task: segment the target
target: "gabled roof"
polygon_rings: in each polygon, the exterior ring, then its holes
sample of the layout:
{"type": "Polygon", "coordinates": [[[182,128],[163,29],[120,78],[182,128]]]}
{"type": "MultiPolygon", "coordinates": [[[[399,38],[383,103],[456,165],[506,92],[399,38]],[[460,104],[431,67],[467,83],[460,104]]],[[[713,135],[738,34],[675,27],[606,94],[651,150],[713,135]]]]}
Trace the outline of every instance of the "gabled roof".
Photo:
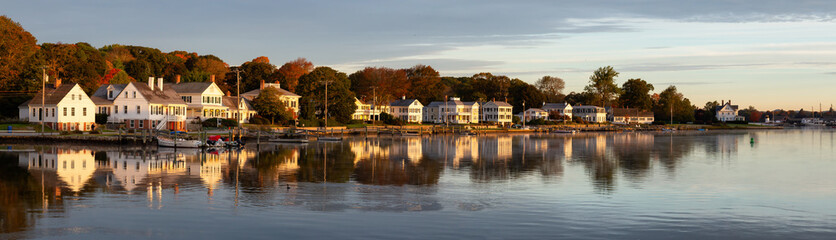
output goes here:
{"type": "MultiPolygon", "coordinates": [[[[260,93],[261,89],[256,89],[244,93],[240,95],[246,98],[253,98],[257,97],[260,93]]],[[[293,93],[281,88],[277,88],[279,93],[283,96],[297,97],[301,97],[302,96],[293,93]]]]}
{"type": "Polygon", "coordinates": [[[584,108],[602,109],[604,109],[604,108],[592,105],[579,105],[581,106],[577,106],[573,107],[573,109],[584,108]]]}
{"type": "Polygon", "coordinates": [[[530,108],[527,110],[525,111],[541,112],[546,112],[545,110],[538,108],[530,108]]]}
{"type": "Polygon", "coordinates": [[[108,87],[112,87],[118,96],[118,94],[128,85],[126,84],[103,84],[92,94],[91,99],[93,96],[97,97],[107,99],[107,89],[108,87]]]}
{"type": "Polygon", "coordinates": [[[146,99],[148,103],[157,104],[178,104],[187,105],[177,94],[171,87],[165,87],[171,85],[169,84],[165,85],[163,91],[157,88],[152,89],[146,84],[138,82],[133,82],[130,84],[134,85],[138,92],[146,99]]]}
{"type": "Polygon", "coordinates": [[[391,103],[390,102],[390,106],[399,106],[406,107],[410,106],[415,102],[419,100],[415,99],[398,99],[391,103]]]}
{"type": "Polygon", "coordinates": [[[99,105],[108,105],[113,104],[113,101],[105,98],[103,98],[96,96],[91,96],[90,99],[92,100],[94,104],[99,105]]]}
{"type": "Polygon", "coordinates": [[[730,105],[730,103],[724,103],[726,104],[722,105],[716,107],[716,111],[718,111],[722,110],[725,106],[729,106],[730,107],[732,111],[738,111],[738,105],[730,105]]]}
{"type": "Polygon", "coordinates": [[[61,85],[57,88],[54,87],[54,85],[47,85],[44,89],[46,93],[45,97],[41,97],[44,95],[44,91],[40,91],[29,101],[23,103],[19,106],[35,105],[46,104],[52,105],[57,104],[78,84],[76,83],[67,83],[61,85]]]}
{"type": "Polygon", "coordinates": [[[567,103],[545,103],[542,108],[545,109],[564,109],[568,107],[571,107],[571,105],[567,103]]]}
{"type": "Polygon", "coordinates": [[[428,107],[430,108],[434,107],[437,107],[443,105],[443,102],[438,101],[434,101],[424,107],[428,107]]]}
{"type": "Polygon", "coordinates": [[[470,106],[472,107],[473,105],[477,105],[477,106],[479,105],[478,102],[464,102],[462,103],[466,106],[470,106]]]}
{"type": "MultiPolygon", "coordinates": [[[[228,107],[230,111],[238,110],[238,107],[236,103],[237,101],[237,97],[231,96],[223,96],[222,99],[222,105],[228,107]]],[[[245,109],[241,109],[243,110],[247,109],[250,110],[254,110],[254,106],[252,105],[252,101],[248,100],[245,98],[241,98],[244,105],[245,109]]]]}
{"type": "Polygon", "coordinates": [[[170,88],[171,88],[176,92],[180,94],[189,94],[187,93],[199,94],[205,92],[214,82],[186,82],[184,83],[172,84],[168,84],[170,88]]]}
{"type": "Polygon", "coordinates": [[[490,105],[492,104],[497,106],[500,107],[514,107],[506,102],[502,101],[488,101],[490,102],[485,102],[480,104],[481,106],[490,105]]]}

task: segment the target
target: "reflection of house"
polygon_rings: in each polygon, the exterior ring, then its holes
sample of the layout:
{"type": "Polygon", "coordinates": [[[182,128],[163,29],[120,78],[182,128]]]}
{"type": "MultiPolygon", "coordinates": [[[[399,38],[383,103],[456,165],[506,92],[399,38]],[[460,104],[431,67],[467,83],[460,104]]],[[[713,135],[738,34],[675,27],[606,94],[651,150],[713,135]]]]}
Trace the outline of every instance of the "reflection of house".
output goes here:
{"type": "Polygon", "coordinates": [[[441,123],[462,124],[479,123],[479,104],[474,102],[462,102],[458,97],[451,97],[447,102],[433,102],[424,107],[423,112],[423,121],[426,122],[441,123]]]}
{"type": "Polygon", "coordinates": [[[490,160],[494,159],[501,160],[509,159],[512,157],[513,153],[512,137],[508,136],[498,136],[495,138],[488,137],[484,138],[481,138],[479,147],[480,153],[481,158],[490,160]]]}
{"type": "Polygon", "coordinates": [[[412,123],[420,123],[422,120],[422,111],[424,106],[416,99],[406,99],[404,95],[402,98],[391,103],[390,104],[391,110],[391,114],[405,122],[412,123]]]}
{"type": "Polygon", "coordinates": [[[355,141],[350,141],[349,144],[351,150],[355,155],[354,165],[361,161],[366,159],[379,158],[388,158],[389,154],[389,148],[380,148],[380,138],[371,138],[367,140],[355,141]]]}
{"type": "Polygon", "coordinates": [[[93,175],[96,169],[93,153],[91,150],[81,150],[63,149],[57,148],[41,154],[37,152],[33,152],[23,153],[19,155],[19,164],[26,167],[30,170],[34,170],[55,171],[59,179],[67,185],[65,186],[74,192],[78,192],[83,188],[85,184],[93,175]]]}
{"type": "Polygon", "coordinates": [[[261,90],[267,87],[272,87],[278,90],[279,94],[281,95],[279,98],[285,105],[288,108],[293,112],[294,119],[298,117],[299,111],[299,100],[301,96],[288,91],[281,88],[279,83],[266,83],[262,81],[259,89],[252,90],[242,94],[240,96],[248,100],[253,101],[261,92],[261,90]]]}
{"type": "MultiPolygon", "coordinates": [[[[570,104],[566,103],[545,103],[542,108],[545,111],[549,113],[553,113],[557,116],[565,116],[569,119],[571,119],[573,115],[572,112],[573,108],[570,104]]],[[[556,119],[551,119],[554,120],[558,120],[556,119]]]]}
{"type": "Polygon", "coordinates": [[[745,121],[744,117],[738,115],[738,105],[732,105],[730,100],[727,102],[723,101],[722,105],[716,107],[716,116],[717,120],[724,122],[729,121],[745,121]]]}
{"type": "Polygon", "coordinates": [[[587,122],[591,122],[600,123],[606,122],[607,114],[605,109],[601,107],[593,106],[577,106],[572,109],[573,115],[582,119],[587,122]]]}
{"type": "Polygon", "coordinates": [[[480,111],[480,122],[491,123],[502,125],[511,124],[513,115],[512,110],[513,107],[509,104],[503,101],[492,101],[481,104],[480,111]]]}
{"type": "Polygon", "coordinates": [[[76,130],[89,131],[95,122],[95,117],[96,105],[81,88],[79,84],[61,84],[61,80],[57,79],[54,84],[45,87],[45,91],[40,91],[30,100],[24,103],[19,106],[19,118],[31,122],[42,122],[54,129],[65,131],[72,131],[76,130]]]}
{"type": "Polygon", "coordinates": [[[607,120],[613,123],[618,124],[638,123],[639,124],[651,124],[654,120],[654,113],[647,111],[643,111],[636,108],[611,108],[608,113],[607,120]]]}
{"type": "Polygon", "coordinates": [[[127,128],[136,129],[142,129],[165,128],[171,130],[184,130],[185,126],[187,105],[170,87],[164,89],[163,78],[154,79],[150,76],[148,84],[133,82],[127,84],[121,92],[117,94],[113,101],[113,119],[117,122],[123,122],[127,128]]]}
{"type": "Polygon", "coordinates": [[[413,137],[407,138],[402,138],[391,147],[391,157],[398,159],[407,159],[416,164],[422,157],[422,142],[421,138],[413,137]]]}
{"type": "Polygon", "coordinates": [[[161,155],[149,154],[142,152],[107,152],[107,161],[98,163],[98,168],[104,170],[110,169],[112,176],[110,179],[113,183],[118,184],[128,191],[135,189],[137,185],[143,182],[149,175],[169,173],[185,173],[187,169],[184,158],[180,155],[169,157],[165,157],[161,155]]]}
{"type": "Polygon", "coordinates": [[[544,111],[543,109],[537,108],[530,108],[521,113],[516,115],[520,118],[520,119],[526,122],[536,119],[548,119],[548,112],[544,111]]]}

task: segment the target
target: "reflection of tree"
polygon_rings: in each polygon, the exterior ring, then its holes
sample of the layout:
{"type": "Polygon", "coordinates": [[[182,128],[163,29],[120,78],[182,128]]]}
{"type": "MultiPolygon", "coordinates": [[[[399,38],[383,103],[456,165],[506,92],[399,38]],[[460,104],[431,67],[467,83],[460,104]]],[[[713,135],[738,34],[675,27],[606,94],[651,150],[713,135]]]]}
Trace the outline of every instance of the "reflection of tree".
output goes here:
{"type": "Polygon", "coordinates": [[[654,151],[658,156],[660,162],[668,171],[673,172],[675,169],[679,161],[693,152],[694,148],[694,136],[678,136],[670,135],[668,136],[657,136],[654,140],[654,151]]]}
{"type": "Polygon", "coordinates": [[[349,181],[354,169],[354,162],[355,156],[350,147],[343,143],[334,144],[324,143],[318,143],[305,149],[300,152],[299,161],[299,169],[297,172],[297,180],[301,182],[322,182],[322,181],[343,183],[349,181]],[[326,157],[326,150],[327,152],[327,160],[326,157]]]}
{"type": "Polygon", "coordinates": [[[609,193],[613,191],[615,187],[615,174],[618,168],[618,163],[617,159],[607,153],[607,135],[596,134],[589,137],[581,137],[573,139],[573,148],[572,152],[578,156],[574,158],[574,162],[578,162],[584,166],[588,174],[592,179],[594,188],[600,192],[605,193],[609,193]]]}
{"type": "Polygon", "coordinates": [[[17,161],[16,156],[0,153],[0,211],[0,233],[6,233],[22,231],[28,229],[30,225],[34,225],[34,217],[38,214],[30,213],[30,209],[41,207],[44,201],[41,197],[41,184],[25,169],[16,165],[17,161]]]}
{"type": "Polygon", "coordinates": [[[651,167],[651,154],[653,145],[654,135],[638,133],[631,133],[629,134],[622,134],[613,136],[612,147],[612,155],[618,160],[621,171],[628,180],[639,181],[645,178],[651,167]]]}

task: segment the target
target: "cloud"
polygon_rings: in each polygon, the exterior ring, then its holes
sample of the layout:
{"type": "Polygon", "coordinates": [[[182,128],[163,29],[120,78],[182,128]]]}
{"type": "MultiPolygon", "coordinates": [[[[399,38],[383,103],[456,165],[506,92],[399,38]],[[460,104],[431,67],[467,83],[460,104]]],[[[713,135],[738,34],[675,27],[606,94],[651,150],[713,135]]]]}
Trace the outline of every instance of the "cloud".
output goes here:
{"type": "Polygon", "coordinates": [[[746,64],[678,64],[656,63],[643,63],[645,64],[631,65],[623,67],[621,71],[651,72],[660,71],[687,71],[700,70],[723,69],[746,67],[752,67],[772,65],[768,63],[746,64]]]}

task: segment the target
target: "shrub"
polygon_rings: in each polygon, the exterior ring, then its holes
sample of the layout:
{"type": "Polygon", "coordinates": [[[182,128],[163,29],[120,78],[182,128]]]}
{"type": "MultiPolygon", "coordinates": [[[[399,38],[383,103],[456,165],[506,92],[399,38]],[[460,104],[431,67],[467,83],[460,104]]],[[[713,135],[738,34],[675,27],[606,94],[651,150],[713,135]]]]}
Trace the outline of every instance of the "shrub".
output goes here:
{"type": "Polygon", "coordinates": [[[236,121],[232,119],[226,119],[212,118],[206,120],[202,122],[202,126],[205,127],[234,127],[238,125],[236,121]],[[222,123],[220,124],[222,125],[218,126],[218,122],[222,123]]]}
{"type": "Polygon", "coordinates": [[[270,124],[270,121],[267,119],[263,118],[259,116],[255,116],[249,119],[249,123],[254,124],[262,125],[266,124],[270,124]]]}
{"type": "Polygon", "coordinates": [[[385,124],[390,125],[399,125],[397,126],[403,125],[403,121],[401,119],[397,118],[390,114],[386,113],[381,113],[380,116],[381,121],[385,124]]]}
{"type": "Polygon", "coordinates": [[[95,114],[95,123],[98,124],[103,125],[107,123],[107,120],[109,116],[108,114],[95,114]]]}

